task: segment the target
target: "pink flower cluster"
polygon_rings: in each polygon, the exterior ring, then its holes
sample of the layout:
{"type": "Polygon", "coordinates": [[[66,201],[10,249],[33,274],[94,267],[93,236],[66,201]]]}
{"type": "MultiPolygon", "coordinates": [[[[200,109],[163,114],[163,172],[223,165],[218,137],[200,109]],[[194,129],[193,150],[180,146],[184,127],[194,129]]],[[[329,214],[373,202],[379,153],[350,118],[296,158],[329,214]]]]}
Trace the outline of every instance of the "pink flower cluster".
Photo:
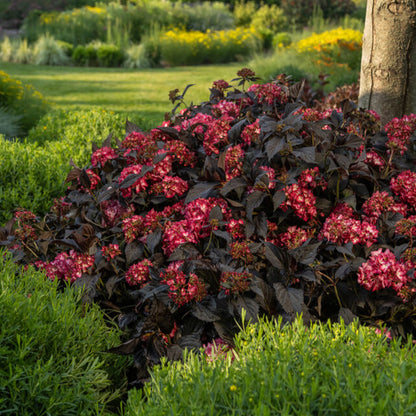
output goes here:
{"type": "Polygon", "coordinates": [[[328,109],[322,112],[309,108],[303,108],[298,110],[293,114],[302,114],[304,120],[312,122],[318,121],[327,118],[331,115],[333,110],[332,109],[328,109]]]}
{"type": "Polygon", "coordinates": [[[295,226],[289,226],[286,232],[279,234],[277,238],[270,241],[274,244],[280,246],[285,247],[290,250],[290,249],[294,249],[300,246],[315,234],[315,230],[311,228],[309,229],[303,229],[299,227],[295,226]]]}
{"type": "Polygon", "coordinates": [[[254,123],[247,125],[243,130],[241,134],[241,138],[245,146],[249,146],[254,143],[259,143],[260,141],[260,130],[259,119],[257,119],[254,123]]]}
{"type": "Polygon", "coordinates": [[[329,216],[325,221],[321,230],[318,236],[320,240],[326,239],[330,242],[340,245],[351,242],[354,244],[362,244],[369,247],[377,241],[378,235],[378,230],[374,224],[366,221],[361,221],[355,218],[355,213],[351,207],[343,203],[344,204],[338,204],[329,216]]]}
{"type": "Polygon", "coordinates": [[[249,245],[249,241],[247,240],[243,240],[245,241],[239,241],[233,242],[230,246],[230,252],[231,256],[235,259],[239,259],[243,261],[245,264],[253,263],[254,257],[250,250],[249,245]]]}
{"type": "Polygon", "coordinates": [[[204,136],[203,147],[205,152],[208,156],[214,154],[219,154],[221,148],[229,143],[228,138],[228,132],[231,127],[230,122],[234,120],[233,118],[225,115],[220,118],[214,120],[209,124],[204,136]]]}
{"type": "Polygon", "coordinates": [[[99,164],[102,168],[106,163],[108,161],[114,159],[116,159],[118,156],[114,149],[110,147],[103,147],[94,151],[91,157],[91,163],[93,167],[97,167],[99,164]]]}
{"type": "Polygon", "coordinates": [[[313,219],[317,216],[316,202],[316,198],[311,190],[296,183],[283,188],[286,195],[286,200],[279,206],[283,211],[287,211],[289,207],[293,209],[295,215],[307,222],[313,219]]]}
{"type": "Polygon", "coordinates": [[[60,253],[50,262],[45,262],[39,261],[34,263],[38,268],[44,270],[48,278],[52,280],[58,279],[70,281],[72,283],[76,280],[82,277],[83,274],[88,272],[88,271],[94,264],[94,256],[89,256],[89,255],[76,252],[71,249],[69,253],[64,252],[60,253]]]}
{"type": "Polygon", "coordinates": [[[246,238],[245,237],[245,223],[243,219],[230,219],[228,223],[226,224],[226,228],[227,232],[231,235],[234,240],[238,240],[246,238]]]}
{"type": "Polygon", "coordinates": [[[416,207],[416,173],[408,170],[400,173],[397,177],[393,177],[390,183],[390,187],[394,193],[394,194],[398,195],[401,201],[408,204],[411,207],[416,207]]]}
{"type": "Polygon", "coordinates": [[[62,217],[69,213],[71,205],[73,204],[66,202],[65,201],[65,197],[62,197],[58,199],[54,199],[53,205],[51,208],[52,212],[58,217],[62,217]]]}
{"type": "Polygon", "coordinates": [[[395,202],[394,198],[385,191],[375,191],[372,196],[365,201],[362,207],[363,211],[366,216],[366,220],[374,224],[375,224],[380,216],[385,213],[390,212],[394,212],[399,213],[405,216],[407,212],[407,206],[403,204],[395,202]]]}
{"type": "Polygon", "coordinates": [[[412,215],[414,216],[409,216],[408,218],[404,218],[400,220],[396,223],[396,233],[407,237],[412,240],[416,235],[416,215],[412,215]]]}
{"type": "Polygon", "coordinates": [[[226,152],[225,159],[225,168],[226,180],[228,181],[234,178],[242,175],[242,170],[244,158],[245,154],[241,144],[229,147],[226,152]]]}
{"type": "Polygon", "coordinates": [[[388,139],[386,144],[389,149],[388,152],[392,152],[397,151],[402,155],[407,151],[411,136],[412,136],[416,129],[416,114],[409,114],[411,115],[406,115],[401,118],[394,118],[383,127],[387,133],[388,139]]]}
{"type": "Polygon", "coordinates": [[[386,166],[386,162],[384,160],[376,151],[372,150],[371,150],[367,152],[365,161],[364,162],[376,168],[380,171],[386,166]]]}
{"type": "Polygon", "coordinates": [[[36,215],[30,211],[26,210],[19,210],[15,212],[14,216],[17,220],[17,224],[16,228],[14,232],[16,237],[17,237],[22,241],[29,239],[37,239],[37,235],[34,227],[33,226],[36,221],[36,215]]]}
{"type": "Polygon", "coordinates": [[[382,248],[372,252],[369,259],[361,265],[358,271],[358,283],[371,292],[386,288],[392,288],[399,294],[411,279],[408,275],[406,266],[397,260],[394,254],[388,249],[384,251],[382,248]]]}
{"type": "Polygon", "coordinates": [[[171,263],[160,275],[165,284],[169,285],[169,297],[174,301],[176,305],[181,306],[194,300],[199,301],[203,299],[207,294],[207,290],[205,284],[198,277],[195,273],[190,273],[187,276],[182,270],[182,266],[184,265],[184,261],[177,261],[171,263]]]}
{"type": "Polygon", "coordinates": [[[119,201],[114,199],[113,199],[103,201],[100,205],[100,208],[102,212],[102,226],[113,227],[117,222],[133,213],[134,209],[133,207],[123,207],[119,201]]]}
{"type": "Polygon", "coordinates": [[[220,280],[220,286],[224,291],[226,295],[235,294],[241,294],[245,292],[249,289],[251,281],[253,277],[252,273],[246,272],[222,272],[220,280]]]}
{"type": "Polygon", "coordinates": [[[217,89],[223,93],[224,93],[226,89],[230,88],[231,86],[229,83],[224,80],[221,79],[221,80],[214,81],[212,87],[213,88],[217,89]]]}
{"type": "Polygon", "coordinates": [[[281,87],[274,83],[268,83],[264,84],[254,84],[249,87],[247,92],[253,92],[256,96],[260,104],[261,103],[266,103],[272,106],[275,101],[282,103],[286,103],[288,98],[287,96],[283,91],[281,87]]]}
{"type": "Polygon", "coordinates": [[[166,198],[173,198],[176,196],[181,196],[187,191],[189,187],[187,182],[179,177],[175,176],[165,175],[162,180],[154,183],[151,187],[149,193],[152,194],[162,194],[166,196],[166,198]]]}
{"type": "MultiPolygon", "coordinates": [[[[138,178],[133,184],[126,188],[121,188],[121,193],[124,198],[128,198],[132,196],[133,191],[136,193],[143,191],[148,187],[148,183],[146,179],[145,175],[138,178]]],[[[123,169],[118,180],[120,186],[125,179],[131,175],[140,175],[142,171],[143,165],[139,164],[131,165],[123,169]]]]}
{"type": "Polygon", "coordinates": [[[121,251],[119,245],[117,244],[110,244],[107,246],[103,246],[101,249],[102,253],[104,257],[107,261],[111,261],[112,258],[113,260],[116,256],[121,255],[121,251]]]}
{"type": "Polygon", "coordinates": [[[238,118],[240,110],[238,106],[234,103],[229,101],[223,100],[215,104],[212,108],[213,114],[214,114],[219,117],[223,116],[224,115],[235,118],[238,118]]]}
{"type": "Polygon", "coordinates": [[[153,263],[149,259],[145,259],[137,263],[130,266],[125,275],[126,282],[131,286],[135,286],[138,285],[142,287],[148,282],[150,274],[149,267],[153,267],[153,263]]]}
{"type": "Polygon", "coordinates": [[[321,174],[318,166],[313,168],[306,169],[299,175],[298,182],[299,186],[304,188],[309,187],[313,189],[319,186],[324,190],[326,189],[327,185],[326,181],[321,174]]]}

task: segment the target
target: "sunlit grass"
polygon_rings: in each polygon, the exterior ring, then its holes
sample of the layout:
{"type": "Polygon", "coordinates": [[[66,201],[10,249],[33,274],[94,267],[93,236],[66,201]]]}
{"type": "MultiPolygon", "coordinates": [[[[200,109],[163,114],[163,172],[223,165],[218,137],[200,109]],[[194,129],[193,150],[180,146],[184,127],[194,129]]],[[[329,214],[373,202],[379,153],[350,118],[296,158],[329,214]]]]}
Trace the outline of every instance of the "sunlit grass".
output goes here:
{"type": "Polygon", "coordinates": [[[55,67],[13,64],[1,62],[1,69],[8,73],[12,77],[33,85],[38,90],[55,106],[66,110],[89,109],[94,106],[99,106],[109,111],[122,112],[129,112],[152,125],[162,122],[165,113],[170,111],[173,107],[168,97],[169,91],[176,88],[182,91],[188,84],[196,84],[187,91],[185,98],[186,104],[202,102],[209,99],[209,89],[215,80],[224,79],[228,82],[236,76],[236,72],[245,65],[241,63],[218,65],[153,69],[97,68],[71,67],[55,67]]]}

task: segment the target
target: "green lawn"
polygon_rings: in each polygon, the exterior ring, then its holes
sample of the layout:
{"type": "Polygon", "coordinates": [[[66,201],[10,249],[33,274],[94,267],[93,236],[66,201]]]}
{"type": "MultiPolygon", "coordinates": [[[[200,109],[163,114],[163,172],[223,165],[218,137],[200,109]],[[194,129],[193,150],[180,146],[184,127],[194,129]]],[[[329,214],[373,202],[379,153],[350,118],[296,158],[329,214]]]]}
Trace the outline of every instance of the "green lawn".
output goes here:
{"type": "Polygon", "coordinates": [[[150,122],[158,123],[163,119],[163,115],[173,108],[168,98],[169,91],[177,88],[182,91],[188,84],[197,84],[187,92],[185,98],[188,105],[192,102],[197,103],[209,99],[209,88],[214,80],[223,79],[230,81],[235,77],[238,70],[245,66],[241,63],[218,65],[156,69],[97,68],[79,67],[62,67],[23,65],[1,62],[1,69],[12,77],[32,85],[57,107],[69,110],[80,109],[89,109],[93,106],[99,106],[111,111],[125,111],[133,113],[150,122]]]}

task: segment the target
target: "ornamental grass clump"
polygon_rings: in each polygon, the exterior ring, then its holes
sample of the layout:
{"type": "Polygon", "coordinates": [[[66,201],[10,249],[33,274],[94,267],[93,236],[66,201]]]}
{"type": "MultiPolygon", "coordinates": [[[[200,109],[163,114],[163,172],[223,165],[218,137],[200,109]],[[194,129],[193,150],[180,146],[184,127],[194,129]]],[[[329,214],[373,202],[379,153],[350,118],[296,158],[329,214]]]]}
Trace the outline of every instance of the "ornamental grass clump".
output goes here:
{"type": "Polygon", "coordinates": [[[394,120],[382,129],[376,113],[357,109],[353,103],[344,101],[333,109],[308,108],[302,99],[310,93],[304,84],[292,84],[283,76],[271,83],[259,84],[254,72],[245,67],[230,84],[222,79],[213,83],[209,100],[198,105],[185,106],[185,91],[173,90],[169,95],[175,107],[162,125],[145,133],[128,121],[126,137],[120,139],[109,136],[100,146],[94,144],[90,166],[81,167],[74,165],[66,180],[68,187],[65,196],[56,200],[48,214],[39,218],[17,209],[13,219],[0,229],[0,239],[20,264],[31,264],[46,272],[50,279],[58,279],[87,287],[87,298],[111,309],[125,333],[125,342],[111,351],[134,356],[130,382],[136,386],[148,378],[147,369],[165,356],[173,360],[180,358],[184,349],[197,349],[219,337],[232,347],[244,309],[247,319],[257,322],[259,316],[282,317],[283,322],[290,322],[301,312],[305,322],[344,319],[347,323],[358,317],[365,325],[387,324],[393,336],[415,335],[414,224],[416,195],[414,133],[414,116],[394,120]]]}

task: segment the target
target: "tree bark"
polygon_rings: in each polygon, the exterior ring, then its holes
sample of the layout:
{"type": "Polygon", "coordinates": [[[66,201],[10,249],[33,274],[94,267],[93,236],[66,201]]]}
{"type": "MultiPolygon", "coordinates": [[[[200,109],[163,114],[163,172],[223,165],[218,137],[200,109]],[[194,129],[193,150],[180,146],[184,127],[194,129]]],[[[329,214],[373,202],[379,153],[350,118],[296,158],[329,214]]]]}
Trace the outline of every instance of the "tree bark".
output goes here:
{"type": "Polygon", "coordinates": [[[367,0],[367,7],[363,42],[360,81],[359,106],[366,109],[375,110],[380,116],[383,124],[395,117],[400,117],[405,114],[416,113],[416,0],[367,0]]]}

